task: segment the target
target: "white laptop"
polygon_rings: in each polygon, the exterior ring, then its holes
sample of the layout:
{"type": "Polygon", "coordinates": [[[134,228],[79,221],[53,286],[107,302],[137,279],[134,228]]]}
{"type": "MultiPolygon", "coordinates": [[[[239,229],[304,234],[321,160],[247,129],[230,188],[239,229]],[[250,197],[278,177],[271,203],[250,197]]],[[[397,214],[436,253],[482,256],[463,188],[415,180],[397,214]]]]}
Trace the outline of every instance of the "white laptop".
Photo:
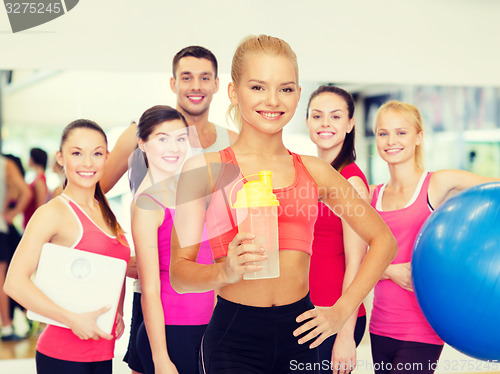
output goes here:
{"type": "MultiPolygon", "coordinates": [[[[35,285],[39,288],[53,301],[60,306],[72,312],[80,313],[94,311],[105,306],[110,306],[110,310],[98,317],[97,322],[98,327],[107,333],[111,333],[126,273],[127,262],[123,260],[49,243],[43,245],[39,262],[34,281],[35,285]]],[[[63,327],[68,327],[47,317],[28,311],[27,315],[29,319],[63,327]]]]}

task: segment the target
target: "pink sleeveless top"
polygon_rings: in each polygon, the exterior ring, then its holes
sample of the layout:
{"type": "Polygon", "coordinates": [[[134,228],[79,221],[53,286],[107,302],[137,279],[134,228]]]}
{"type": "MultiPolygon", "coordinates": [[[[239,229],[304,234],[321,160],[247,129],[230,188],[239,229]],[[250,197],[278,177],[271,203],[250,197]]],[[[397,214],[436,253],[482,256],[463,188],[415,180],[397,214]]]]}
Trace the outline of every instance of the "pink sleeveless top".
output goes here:
{"type": "MultiPolygon", "coordinates": [[[[104,339],[94,340],[81,340],[69,329],[51,325],[48,325],[39,338],[37,344],[37,351],[45,355],[56,359],[79,362],[93,362],[113,359],[114,353],[115,339],[109,340],[104,339]]],[[[77,204],[72,201],[68,201],[62,197],[59,197],[65,202],[72,211],[80,225],[80,237],[72,247],[89,252],[108,256],[128,261],[130,257],[130,248],[126,245],[120,243],[116,237],[109,236],[97,226],[77,204]]],[[[122,237],[122,242],[126,244],[126,239],[122,237]]],[[[112,333],[114,336],[115,330],[114,327],[112,333]]]]}
{"type": "MultiPolygon", "coordinates": [[[[431,327],[425,318],[417,302],[414,292],[408,291],[395,284],[392,280],[380,280],[374,288],[374,300],[369,329],[371,333],[400,340],[442,345],[443,342],[431,327]]],[[[416,195],[409,205],[402,209],[391,211],[381,211],[381,202],[379,202],[383,194],[382,185],[377,186],[374,191],[371,204],[376,209],[392,231],[398,243],[398,253],[392,264],[406,263],[411,261],[414,242],[421,227],[432,212],[427,199],[429,183],[432,173],[425,174],[417,187],[416,195]]]]}
{"type": "MultiPolygon", "coordinates": [[[[165,208],[165,215],[163,223],[158,229],[158,246],[161,287],[161,299],[164,315],[165,325],[201,325],[208,324],[212,314],[214,305],[214,291],[199,293],[192,293],[178,294],[172,287],[169,280],[169,271],[171,248],[171,236],[175,211],[174,209],[165,208]]],[[[207,238],[206,229],[204,229],[202,240],[197,260],[198,263],[207,264],[213,264],[212,252],[207,238]]]]}
{"type": "MultiPolygon", "coordinates": [[[[314,226],[317,216],[318,188],[314,180],[305,167],[299,155],[289,152],[293,159],[295,175],[294,182],[290,186],[272,190],[280,204],[277,208],[278,218],[279,250],[298,250],[311,254],[314,226]]],[[[232,198],[232,204],[236,199],[236,192],[230,197],[231,189],[237,181],[243,178],[240,172],[236,179],[225,185],[221,185],[221,180],[225,180],[224,169],[221,169],[206,215],[206,225],[214,258],[227,256],[228,246],[238,232],[236,212],[229,204],[229,198],[232,198]]],[[[220,151],[222,165],[227,164],[238,165],[233,150],[229,147],[220,151]]],[[[245,183],[244,179],[240,184],[245,183]]]]}
{"type": "MultiPolygon", "coordinates": [[[[319,306],[332,306],[341,297],[345,271],[345,257],[343,235],[342,222],[340,218],[332,212],[330,208],[323,203],[319,201],[318,206],[319,213],[314,228],[314,238],[312,246],[313,252],[312,252],[309,277],[310,283],[310,297],[314,305],[319,306]]],[[[365,176],[359,167],[353,162],[342,169],[341,174],[344,178],[348,179],[354,176],[360,177],[368,189],[368,184],[365,176]]],[[[359,308],[358,316],[364,316],[366,313],[363,303],[359,308]]]]}

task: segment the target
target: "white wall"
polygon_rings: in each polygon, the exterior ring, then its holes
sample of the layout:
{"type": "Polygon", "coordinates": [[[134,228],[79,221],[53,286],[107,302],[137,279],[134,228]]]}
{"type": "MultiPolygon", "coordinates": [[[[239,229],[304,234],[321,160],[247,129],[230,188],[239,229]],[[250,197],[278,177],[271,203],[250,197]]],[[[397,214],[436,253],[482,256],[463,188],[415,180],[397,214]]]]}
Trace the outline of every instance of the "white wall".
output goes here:
{"type": "Polygon", "coordinates": [[[222,72],[228,72],[232,54],[238,42],[247,34],[269,33],[286,39],[298,54],[302,78],[307,81],[443,84],[500,85],[500,77],[496,70],[500,64],[500,52],[498,48],[500,2],[493,0],[352,0],[272,0],[193,0],[188,2],[157,0],[142,1],[132,0],[84,0],[64,16],[36,28],[15,34],[10,33],[6,12],[0,11],[0,68],[49,68],[136,71],[155,72],[169,70],[171,58],[176,51],[189,44],[201,44],[212,50],[219,58],[222,72]]]}
{"type": "Polygon", "coordinates": [[[29,132],[28,141],[35,142],[44,135],[42,129],[54,126],[60,128],[77,117],[92,118],[105,127],[124,126],[136,118],[149,106],[160,103],[174,104],[175,100],[168,87],[172,56],[181,48],[191,44],[205,45],[218,56],[222,83],[211,109],[211,120],[224,125],[227,102],[226,89],[231,58],[236,45],[245,35],[267,33],[281,37],[288,41],[297,53],[304,92],[296,117],[285,131],[291,136],[303,131],[304,108],[308,93],[319,82],[334,82],[359,87],[383,84],[500,85],[500,51],[496,43],[500,34],[500,2],[493,0],[362,0],[352,1],[330,0],[273,0],[219,0],[215,1],[193,0],[188,3],[159,0],[84,0],[65,15],[44,25],[16,34],[11,33],[6,13],[0,8],[0,69],[54,69],[62,71],[18,90],[4,90],[3,99],[4,140],[12,139],[16,128],[29,132]]]}

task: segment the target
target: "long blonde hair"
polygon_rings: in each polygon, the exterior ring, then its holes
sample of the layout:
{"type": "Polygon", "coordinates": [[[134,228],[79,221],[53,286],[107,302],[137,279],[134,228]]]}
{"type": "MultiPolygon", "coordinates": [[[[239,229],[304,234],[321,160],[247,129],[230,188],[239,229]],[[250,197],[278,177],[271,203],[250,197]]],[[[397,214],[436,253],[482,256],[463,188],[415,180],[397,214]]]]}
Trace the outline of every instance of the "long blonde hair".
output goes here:
{"type": "MultiPolygon", "coordinates": [[[[417,133],[423,132],[424,128],[422,118],[420,112],[414,105],[396,100],[392,100],[383,104],[378,110],[376,114],[373,129],[374,133],[377,133],[378,124],[381,116],[388,112],[393,112],[399,114],[415,127],[417,133]]],[[[415,153],[415,164],[421,169],[425,169],[424,162],[423,141],[418,145],[416,146],[415,153]]]]}
{"type": "MultiPolygon", "coordinates": [[[[257,54],[265,54],[273,56],[281,56],[288,57],[292,63],[296,74],[296,80],[298,84],[298,65],[296,55],[288,43],[281,39],[266,35],[261,35],[257,36],[251,35],[242,40],[236,50],[232,60],[231,73],[232,82],[237,87],[240,82],[244,64],[244,57],[248,54],[252,53],[257,54]]],[[[240,130],[242,125],[241,115],[238,106],[231,103],[226,114],[226,119],[231,119],[237,126],[240,130]]]]}

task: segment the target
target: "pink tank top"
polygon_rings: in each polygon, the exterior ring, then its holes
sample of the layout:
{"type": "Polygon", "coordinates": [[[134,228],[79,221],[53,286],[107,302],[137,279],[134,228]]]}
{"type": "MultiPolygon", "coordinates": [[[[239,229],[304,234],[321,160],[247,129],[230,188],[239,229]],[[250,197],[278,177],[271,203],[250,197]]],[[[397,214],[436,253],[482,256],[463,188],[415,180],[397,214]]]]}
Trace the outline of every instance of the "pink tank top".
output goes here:
{"type": "MultiPolygon", "coordinates": [[[[169,280],[169,271],[171,248],[171,235],[175,210],[167,208],[165,208],[165,215],[163,223],[158,229],[158,243],[161,289],[161,299],[164,315],[165,325],[201,325],[208,324],[213,311],[214,301],[214,292],[212,291],[201,293],[192,293],[178,294],[172,287],[169,280]]],[[[197,262],[204,264],[212,264],[213,262],[211,249],[207,238],[206,229],[204,229],[202,240],[198,256],[197,262]]]]}
{"type": "MultiPolygon", "coordinates": [[[[320,201],[318,205],[319,212],[317,220],[314,227],[314,238],[312,246],[312,252],[309,277],[310,283],[310,297],[314,305],[319,306],[331,306],[339,299],[342,294],[342,289],[345,272],[345,257],[343,237],[342,222],[340,218],[332,212],[330,208],[320,201]]],[[[354,176],[360,177],[368,189],[368,184],[365,176],[358,166],[353,163],[343,168],[341,172],[342,176],[347,179],[354,176]]],[[[358,316],[364,316],[366,313],[363,303],[359,308],[358,316]]]]}
{"type": "MultiPolygon", "coordinates": [[[[425,318],[418,304],[414,293],[403,289],[391,280],[381,280],[375,285],[373,307],[369,329],[371,333],[400,340],[442,345],[443,342],[431,327],[425,318]]],[[[427,199],[429,183],[432,173],[424,173],[423,177],[418,186],[413,200],[405,208],[392,211],[381,211],[381,202],[384,185],[378,185],[374,191],[371,204],[376,209],[392,231],[398,243],[398,253],[392,264],[406,263],[411,261],[414,242],[421,227],[432,212],[427,199]]]]}
{"type": "MultiPolygon", "coordinates": [[[[290,152],[293,159],[295,177],[292,185],[278,189],[272,189],[280,203],[277,210],[278,216],[279,250],[297,250],[312,254],[313,227],[317,217],[318,188],[314,180],[305,167],[299,155],[290,152]]],[[[206,223],[214,258],[227,256],[228,246],[238,232],[236,210],[230,207],[229,198],[233,185],[244,176],[240,174],[232,182],[222,186],[220,181],[225,179],[223,168],[215,185],[215,191],[212,196],[206,215],[206,223]]],[[[238,165],[233,150],[229,147],[220,151],[222,164],[238,165]]],[[[233,204],[236,199],[236,192],[231,196],[233,204]]]]}
{"type": "MultiPolygon", "coordinates": [[[[39,338],[37,344],[37,351],[43,354],[56,359],[79,362],[93,362],[113,359],[114,353],[115,339],[109,340],[104,339],[94,340],[81,340],[69,329],[51,325],[48,325],[39,338]]],[[[72,247],[82,250],[128,261],[130,257],[130,248],[122,243],[115,237],[110,236],[97,226],[77,204],[72,201],[67,201],[64,197],[59,197],[65,202],[72,211],[80,225],[81,236],[72,247]]],[[[122,236],[121,241],[126,244],[126,239],[122,236]]],[[[112,333],[114,335],[114,327],[112,333]]]]}

